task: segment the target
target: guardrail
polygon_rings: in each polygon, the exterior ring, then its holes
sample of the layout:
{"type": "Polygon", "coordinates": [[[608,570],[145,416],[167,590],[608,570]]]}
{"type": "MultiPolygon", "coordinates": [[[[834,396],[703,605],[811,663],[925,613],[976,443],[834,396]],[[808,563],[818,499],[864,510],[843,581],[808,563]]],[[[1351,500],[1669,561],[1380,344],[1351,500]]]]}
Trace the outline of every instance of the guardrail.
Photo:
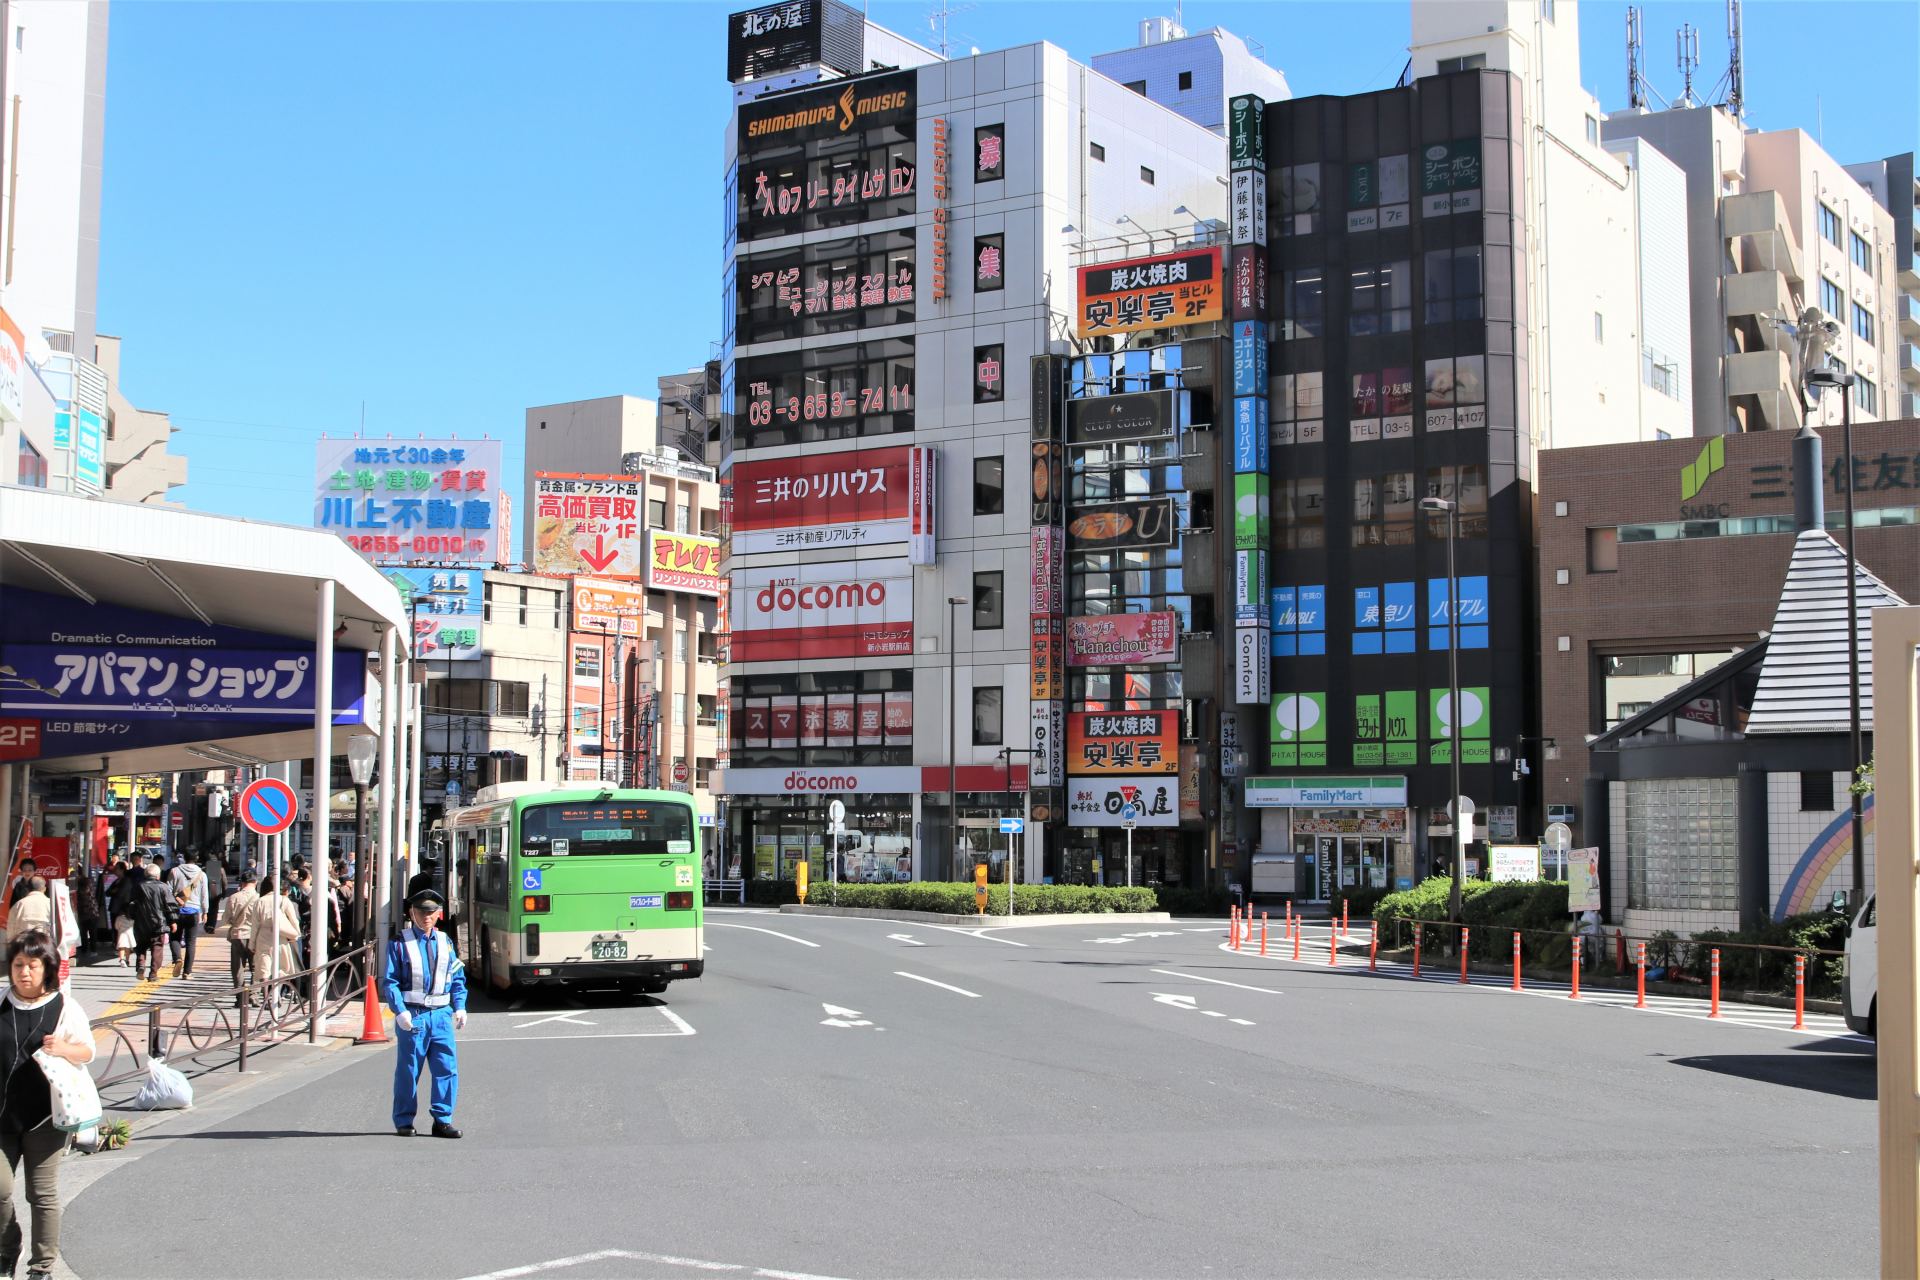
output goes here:
{"type": "Polygon", "coordinates": [[[366,965],[374,948],[369,944],[329,959],[322,975],[318,1007],[311,998],[312,980],[319,969],[309,968],[255,981],[185,1002],[153,1002],[129,1011],[91,1020],[97,1048],[91,1068],[98,1089],[105,1089],[144,1075],[151,1058],[192,1059],[214,1052],[237,1049],[237,1071],[245,1072],[249,1053],[280,1032],[305,1022],[309,1040],[316,1038],[323,1020],[365,993],[366,965]],[[104,1056],[98,1050],[102,1032],[107,1036],[104,1056]]]}
{"type": "Polygon", "coordinates": [[[708,901],[731,894],[735,896],[738,902],[744,906],[746,899],[746,878],[722,878],[704,880],[705,894],[708,901]]]}

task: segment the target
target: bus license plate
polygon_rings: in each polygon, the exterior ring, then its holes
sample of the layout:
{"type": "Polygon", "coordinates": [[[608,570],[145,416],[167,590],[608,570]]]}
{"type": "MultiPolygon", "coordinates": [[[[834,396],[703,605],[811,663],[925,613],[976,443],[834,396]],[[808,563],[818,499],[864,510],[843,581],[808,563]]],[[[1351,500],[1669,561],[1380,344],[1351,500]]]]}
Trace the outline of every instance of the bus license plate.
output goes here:
{"type": "Polygon", "coordinates": [[[625,940],[595,940],[590,943],[590,958],[596,960],[618,960],[627,958],[627,944],[625,940]]]}

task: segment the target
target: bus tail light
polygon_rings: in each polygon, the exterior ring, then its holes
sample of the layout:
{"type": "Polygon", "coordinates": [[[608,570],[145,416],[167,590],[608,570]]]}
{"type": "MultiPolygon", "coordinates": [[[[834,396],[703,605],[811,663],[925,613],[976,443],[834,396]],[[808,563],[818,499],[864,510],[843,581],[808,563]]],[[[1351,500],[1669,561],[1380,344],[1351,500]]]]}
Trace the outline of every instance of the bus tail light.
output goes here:
{"type": "Polygon", "coordinates": [[[677,891],[666,894],[666,908],[671,909],[690,909],[693,905],[693,895],[691,891],[677,891]]]}
{"type": "Polygon", "coordinates": [[[527,924],[524,929],[525,953],[529,956],[537,956],[539,952],[540,930],[538,924],[527,924]]]}
{"type": "Polygon", "coordinates": [[[525,895],[523,899],[523,913],[543,913],[550,910],[550,895],[525,895]]]}

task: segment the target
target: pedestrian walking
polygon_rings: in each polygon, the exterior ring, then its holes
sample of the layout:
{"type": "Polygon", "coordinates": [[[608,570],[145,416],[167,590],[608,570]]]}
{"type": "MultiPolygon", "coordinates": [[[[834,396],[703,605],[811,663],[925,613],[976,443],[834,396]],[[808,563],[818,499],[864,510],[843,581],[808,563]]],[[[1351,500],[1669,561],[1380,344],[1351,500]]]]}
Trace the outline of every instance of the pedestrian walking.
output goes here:
{"type": "Polygon", "coordinates": [[[23,1163],[33,1242],[27,1280],[48,1280],[58,1255],[61,1213],[57,1182],[59,1161],[68,1137],[52,1125],[50,1084],[31,1055],[40,1050],[82,1066],[94,1058],[94,1043],[85,1012],[72,996],[57,989],[58,956],[46,934],[30,933],[11,941],[7,951],[10,986],[5,1001],[5,1017],[0,1019],[0,1064],[4,1064],[4,1084],[0,1086],[0,1215],[0,1275],[13,1276],[25,1240],[14,1206],[14,1180],[23,1163]]]}
{"type": "Polygon", "coordinates": [[[21,859],[16,878],[9,892],[8,901],[9,909],[18,904],[25,895],[31,891],[30,882],[37,873],[37,864],[35,858],[29,855],[21,859]]]}
{"type": "Polygon", "coordinates": [[[207,883],[207,904],[203,919],[205,927],[210,932],[219,917],[222,902],[232,888],[231,879],[223,858],[217,852],[203,855],[200,860],[207,883]]]}
{"type": "Polygon", "coordinates": [[[69,880],[69,894],[75,910],[79,927],[79,949],[83,958],[91,955],[100,931],[102,910],[99,896],[91,890],[84,872],[76,867],[69,880]]]}
{"type": "Polygon", "coordinates": [[[127,906],[127,890],[132,886],[127,864],[124,860],[116,860],[110,873],[111,882],[103,893],[107,918],[114,935],[113,940],[121,967],[127,967],[136,941],[132,920],[127,906]]]}
{"type": "Polygon", "coordinates": [[[135,969],[138,977],[142,959],[147,961],[144,976],[147,981],[157,981],[158,971],[164,959],[167,939],[175,916],[172,900],[165,885],[161,883],[154,868],[149,867],[135,874],[136,888],[130,904],[135,936],[135,969]]]}
{"type": "Polygon", "coordinates": [[[250,913],[259,896],[251,869],[240,876],[237,889],[225,898],[221,906],[220,925],[225,931],[228,942],[232,985],[236,988],[242,986],[242,969],[251,967],[251,930],[250,913]]]}
{"type": "Polygon", "coordinates": [[[23,879],[22,884],[25,892],[12,903],[7,920],[7,937],[10,942],[32,931],[51,933],[52,902],[47,892],[47,880],[42,876],[34,875],[23,879]]]}
{"type": "Polygon", "coordinates": [[[274,876],[268,875],[260,880],[256,899],[247,910],[246,921],[256,980],[297,971],[294,943],[300,934],[301,920],[288,896],[276,892],[274,876]],[[274,947],[277,920],[279,947],[277,954],[274,947]]]}
{"type": "Polygon", "coordinates": [[[392,1117],[397,1136],[414,1137],[421,1067],[425,1064],[431,1077],[430,1111],[432,1136],[454,1140],[463,1136],[453,1123],[458,1077],[454,1032],[466,1025],[466,985],[463,967],[449,942],[437,932],[437,922],[445,907],[441,893],[429,887],[409,896],[409,924],[388,945],[381,993],[395,1020],[396,1048],[392,1117]]]}
{"type": "Polygon", "coordinates": [[[170,949],[174,954],[176,976],[188,977],[192,976],[197,940],[200,926],[208,911],[207,878],[197,864],[197,854],[187,853],[168,879],[175,906],[176,920],[170,949]]]}

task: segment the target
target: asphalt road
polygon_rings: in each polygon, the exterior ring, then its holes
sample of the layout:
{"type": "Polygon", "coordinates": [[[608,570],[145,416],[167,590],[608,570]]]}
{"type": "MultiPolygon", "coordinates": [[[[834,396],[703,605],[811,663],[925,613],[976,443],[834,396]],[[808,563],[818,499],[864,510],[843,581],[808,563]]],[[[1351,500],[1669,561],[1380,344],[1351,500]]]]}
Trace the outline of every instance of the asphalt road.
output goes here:
{"type": "Polygon", "coordinates": [[[1873,1057],[1860,1041],[1382,976],[1223,952],[1224,928],[1194,922],[1055,926],[980,935],[921,924],[732,911],[709,915],[707,976],[654,1001],[533,996],[506,1007],[482,1002],[463,1037],[459,1142],[393,1138],[387,1127],[391,1050],[353,1049],[297,1089],[142,1142],[144,1152],[82,1190],[66,1213],[66,1261],[80,1277],[337,1276],[810,1276],[1869,1275],[1877,1266],[1873,1057]]]}

